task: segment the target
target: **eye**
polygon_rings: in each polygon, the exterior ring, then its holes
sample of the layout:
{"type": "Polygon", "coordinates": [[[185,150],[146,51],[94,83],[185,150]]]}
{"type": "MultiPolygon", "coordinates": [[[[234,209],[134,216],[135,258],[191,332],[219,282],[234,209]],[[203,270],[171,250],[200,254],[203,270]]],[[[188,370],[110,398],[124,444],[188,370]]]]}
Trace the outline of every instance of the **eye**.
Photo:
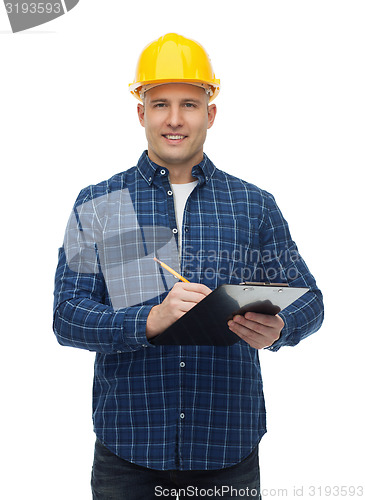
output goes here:
{"type": "Polygon", "coordinates": [[[194,108],[197,106],[193,103],[187,102],[186,104],[185,102],[185,107],[190,108],[194,108]]]}
{"type": "Polygon", "coordinates": [[[164,103],[157,103],[153,106],[156,108],[162,108],[166,106],[166,104],[164,103]]]}

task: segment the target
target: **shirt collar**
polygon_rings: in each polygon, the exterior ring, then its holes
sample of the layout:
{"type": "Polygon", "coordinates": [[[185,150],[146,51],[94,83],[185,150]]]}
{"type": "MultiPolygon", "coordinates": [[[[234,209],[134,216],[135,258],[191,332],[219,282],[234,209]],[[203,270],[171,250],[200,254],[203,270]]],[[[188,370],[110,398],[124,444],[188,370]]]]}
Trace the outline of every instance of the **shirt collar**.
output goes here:
{"type": "MultiPolygon", "coordinates": [[[[142,154],[137,163],[137,168],[143,178],[144,178],[148,185],[151,185],[154,181],[155,177],[160,176],[166,176],[168,173],[168,168],[162,167],[150,160],[146,150],[142,154]]],[[[201,185],[209,181],[214,173],[216,167],[210,160],[204,152],[203,160],[192,168],[192,175],[198,179],[198,184],[201,185]]]]}

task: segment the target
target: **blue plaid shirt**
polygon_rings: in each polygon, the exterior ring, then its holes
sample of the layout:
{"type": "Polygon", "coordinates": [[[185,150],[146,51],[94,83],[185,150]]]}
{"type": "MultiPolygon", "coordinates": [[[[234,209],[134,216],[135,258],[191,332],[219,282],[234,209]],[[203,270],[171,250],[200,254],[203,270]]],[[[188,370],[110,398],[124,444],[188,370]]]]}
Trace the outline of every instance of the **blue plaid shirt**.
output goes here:
{"type": "MultiPolygon", "coordinates": [[[[232,466],[247,457],[266,431],[266,417],[258,352],[242,340],[229,347],[205,346],[152,346],[145,337],[146,319],[152,307],[163,300],[167,291],[140,304],[116,309],[112,305],[102,272],[79,273],[69,268],[63,246],[59,251],[59,261],[55,279],[54,330],[59,343],[96,352],[93,394],[93,418],[96,435],[107,448],[124,459],[142,466],[158,470],[175,469],[183,470],[216,469],[232,466]]],[[[220,170],[204,155],[204,160],[193,168],[192,175],[199,181],[188,199],[184,213],[180,272],[191,281],[202,283],[213,289],[224,283],[238,284],[243,281],[287,282],[294,286],[309,287],[310,291],[280,313],[285,323],[281,336],[270,348],[273,352],[286,345],[292,346],[320,328],[323,318],[322,295],[290,235],[288,227],[271,194],[220,170]]],[[[136,166],[105,181],[81,190],[74,207],[75,211],[88,202],[122,189],[128,189],[140,226],[157,225],[168,228],[177,237],[174,203],[167,170],[153,163],[144,151],[136,166]]]]}

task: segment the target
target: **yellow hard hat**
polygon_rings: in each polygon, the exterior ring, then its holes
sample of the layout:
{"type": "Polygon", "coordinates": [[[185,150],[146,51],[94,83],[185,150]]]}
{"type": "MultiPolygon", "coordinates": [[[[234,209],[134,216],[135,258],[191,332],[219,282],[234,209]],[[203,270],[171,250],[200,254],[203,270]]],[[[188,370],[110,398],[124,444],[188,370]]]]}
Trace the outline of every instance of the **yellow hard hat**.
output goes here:
{"type": "Polygon", "coordinates": [[[152,42],[144,48],[138,60],[134,82],[129,85],[130,92],[138,99],[142,101],[141,96],[145,90],[155,86],[167,83],[188,83],[206,88],[211,101],[218,95],[220,88],[220,80],[215,77],[209,56],[203,47],[197,42],[174,33],[169,33],[152,42]]]}

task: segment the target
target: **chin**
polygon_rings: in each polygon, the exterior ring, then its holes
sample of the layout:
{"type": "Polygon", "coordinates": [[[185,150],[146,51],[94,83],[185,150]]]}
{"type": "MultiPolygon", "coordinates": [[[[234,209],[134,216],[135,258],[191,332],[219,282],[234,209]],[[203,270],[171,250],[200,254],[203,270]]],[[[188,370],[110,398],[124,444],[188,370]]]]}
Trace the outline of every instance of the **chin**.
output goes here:
{"type": "Polygon", "coordinates": [[[189,158],[180,156],[179,155],[175,155],[171,154],[173,155],[165,155],[161,156],[161,158],[165,163],[170,164],[174,164],[172,165],[183,163],[187,163],[185,162],[189,161],[189,158]]]}

